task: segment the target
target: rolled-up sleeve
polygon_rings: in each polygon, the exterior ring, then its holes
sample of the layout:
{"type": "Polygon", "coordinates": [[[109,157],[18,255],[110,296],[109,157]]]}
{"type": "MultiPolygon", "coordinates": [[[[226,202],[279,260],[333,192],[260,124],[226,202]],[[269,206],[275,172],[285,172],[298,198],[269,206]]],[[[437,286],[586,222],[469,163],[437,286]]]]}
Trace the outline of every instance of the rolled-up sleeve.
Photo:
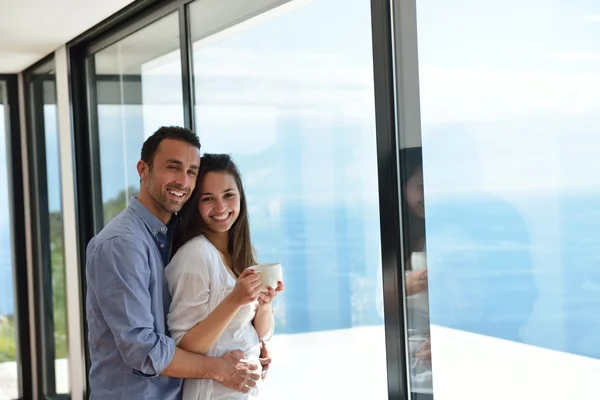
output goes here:
{"type": "Polygon", "coordinates": [[[172,338],[156,332],[151,306],[152,302],[149,290],[150,280],[149,260],[143,246],[131,238],[116,237],[108,240],[99,245],[88,261],[88,280],[92,284],[101,312],[113,335],[118,349],[125,363],[137,372],[147,376],[156,376],[166,369],[173,359],[175,351],[175,344],[172,338]]]}

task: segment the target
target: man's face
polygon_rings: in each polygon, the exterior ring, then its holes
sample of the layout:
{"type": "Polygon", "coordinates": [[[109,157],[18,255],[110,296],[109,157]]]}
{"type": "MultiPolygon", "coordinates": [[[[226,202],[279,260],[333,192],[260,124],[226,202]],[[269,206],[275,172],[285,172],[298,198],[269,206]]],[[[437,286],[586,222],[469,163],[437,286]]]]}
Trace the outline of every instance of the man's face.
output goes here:
{"type": "Polygon", "coordinates": [[[178,212],[189,198],[195,186],[200,162],[200,156],[199,149],[184,141],[173,139],[164,139],[160,143],[155,154],[151,168],[141,160],[138,164],[138,170],[143,183],[142,190],[146,189],[155,212],[160,216],[178,212]]]}

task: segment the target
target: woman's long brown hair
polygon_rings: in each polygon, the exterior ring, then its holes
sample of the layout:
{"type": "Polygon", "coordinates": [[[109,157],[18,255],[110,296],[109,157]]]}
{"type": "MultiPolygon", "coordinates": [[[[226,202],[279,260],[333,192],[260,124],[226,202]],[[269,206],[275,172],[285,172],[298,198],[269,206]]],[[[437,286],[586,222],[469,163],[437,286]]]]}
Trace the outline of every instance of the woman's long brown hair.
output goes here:
{"type": "Polygon", "coordinates": [[[210,232],[207,226],[200,216],[199,203],[202,178],[209,172],[226,173],[234,177],[240,196],[240,211],[237,219],[229,230],[228,252],[232,263],[231,267],[236,277],[240,275],[244,269],[257,263],[251,243],[249,221],[246,199],[240,172],[230,156],[226,154],[204,154],[201,159],[200,169],[198,175],[195,188],[190,198],[184,205],[179,213],[180,219],[173,246],[173,252],[175,252],[188,241],[200,235],[210,232]]]}

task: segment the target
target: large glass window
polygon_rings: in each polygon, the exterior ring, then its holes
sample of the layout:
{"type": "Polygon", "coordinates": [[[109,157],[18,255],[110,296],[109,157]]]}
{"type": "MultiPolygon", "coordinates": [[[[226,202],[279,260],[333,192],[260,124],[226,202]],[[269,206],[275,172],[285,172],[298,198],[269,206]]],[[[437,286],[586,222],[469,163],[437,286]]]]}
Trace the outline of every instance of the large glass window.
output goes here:
{"type": "Polygon", "coordinates": [[[9,112],[6,82],[0,81],[0,252],[3,256],[0,260],[0,398],[15,399],[19,397],[18,379],[17,324],[14,283],[12,247],[11,237],[10,194],[9,188],[10,160],[7,147],[9,131],[9,112]]]}
{"type": "Polygon", "coordinates": [[[60,162],[58,135],[58,114],[56,98],[56,84],[53,70],[53,63],[49,63],[29,75],[29,92],[30,140],[32,145],[30,153],[33,182],[31,186],[35,209],[34,221],[36,296],[38,315],[37,319],[39,344],[38,360],[41,368],[44,395],[50,396],[69,392],[69,379],[67,353],[67,333],[63,222],[61,191],[60,162]]]}
{"type": "Polygon", "coordinates": [[[139,179],[136,168],[142,144],[146,138],[163,125],[183,125],[183,107],[181,57],[179,47],[179,14],[175,12],[100,51],[94,55],[91,64],[95,72],[94,76],[96,100],[97,133],[99,140],[99,155],[104,225],[126,207],[131,196],[136,195],[139,188],[139,179]]]}
{"type": "Polygon", "coordinates": [[[255,17],[259,3],[247,2],[226,12],[214,2],[202,0],[189,4],[195,90],[195,121],[205,151],[230,153],[241,169],[248,198],[253,240],[261,262],[282,262],[287,289],[275,305],[276,333],[271,342],[275,361],[260,399],[384,399],[388,397],[382,307],[379,220],[371,36],[370,1],[340,0],[295,1],[255,17]],[[309,376],[306,384],[298,382],[307,372],[309,376]],[[333,18],[341,9],[344,18],[333,18]]]}
{"type": "MultiPolygon", "coordinates": [[[[405,194],[418,193],[422,212],[405,236],[416,239],[406,276],[426,269],[427,288],[409,296],[409,327],[416,347],[408,349],[418,362],[411,364],[413,392],[433,393],[436,399],[592,399],[600,388],[600,195],[598,155],[600,151],[600,75],[598,64],[600,25],[600,9],[595,2],[554,1],[498,2],[467,0],[450,1],[417,1],[418,46],[422,132],[422,166],[404,180],[405,194]],[[422,183],[425,189],[409,190],[411,176],[417,186],[422,183]],[[422,344],[431,345],[430,357],[424,356],[422,344]],[[420,387],[419,376],[430,380],[420,387]]],[[[421,149],[402,150],[415,153],[416,164],[420,164],[421,149]]]]}

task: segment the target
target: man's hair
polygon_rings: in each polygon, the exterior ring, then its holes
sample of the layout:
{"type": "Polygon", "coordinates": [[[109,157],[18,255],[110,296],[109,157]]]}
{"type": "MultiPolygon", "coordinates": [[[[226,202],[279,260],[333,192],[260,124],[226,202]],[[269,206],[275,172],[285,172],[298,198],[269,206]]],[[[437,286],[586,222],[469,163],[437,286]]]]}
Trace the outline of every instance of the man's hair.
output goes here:
{"type": "Polygon", "coordinates": [[[147,138],[142,147],[141,154],[141,160],[148,164],[151,169],[152,167],[155,154],[160,143],[165,139],[170,139],[179,140],[190,144],[199,149],[201,148],[199,137],[192,131],[186,128],[174,126],[162,126],[157,131],[147,138]]]}

